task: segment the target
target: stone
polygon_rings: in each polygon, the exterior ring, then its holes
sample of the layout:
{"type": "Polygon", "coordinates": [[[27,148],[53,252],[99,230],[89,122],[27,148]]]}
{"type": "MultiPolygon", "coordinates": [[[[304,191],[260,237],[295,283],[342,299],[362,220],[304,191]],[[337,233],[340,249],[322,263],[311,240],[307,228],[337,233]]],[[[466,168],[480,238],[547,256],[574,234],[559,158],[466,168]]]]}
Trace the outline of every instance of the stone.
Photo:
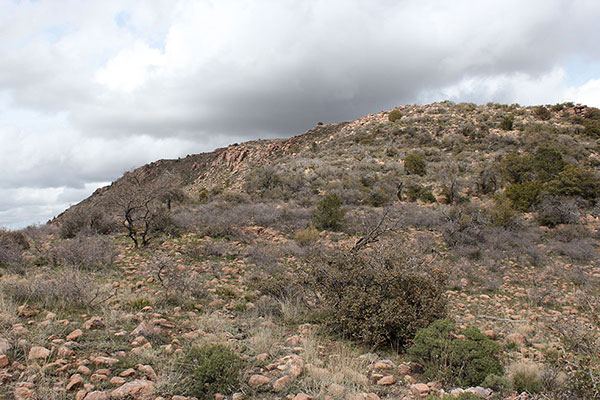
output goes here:
{"type": "Polygon", "coordinates": [[[396,383],[397,381],[395,377],[396,376],[390,375],[386,376],[385,376],[377,381],[377,385],[392,385],[396,383]]]}
{"type": "Polygon", "coordinates": [[[22,305],[18,307],[17,312],[20,317],[29,318],[34,316],[38,314],[40,312],[39,311],[26,304],[27,305],[22,305]]]}
{"type": "Polygon", "coordinates": [[[111,365],[116,364],[120,361],[119,360],[114,358],[101,356],[99,356],[93,359],[94,363],[98,365],[101,364],[111,365]]]}
{"type": "Polygon", "coordinates": [[[399,375],[403,376],[406,375],[410,374],[411,370],[411,368],[409,365],[405,364],[400,364],[397,369],[399,375]]]}
{"type": "Polygon", "coordinates": [[[142,336],[149,337],[155,335],[158,331],[147,322],[143,321],[129,334],[134,337],[142,336]]]}
{"type": "Polygon", "coordinates": [[[88,393],[84,399],[85,400],[110,400],[110,396],[109,393],[102,391],[93,391],[95,392],[88,393]]]}
{"type": "Polygon", "coordinates": [[[0,355],[0,368],[4,368],[9,365],[8,357],[5,355],[0,355]]]}
{"type": "Polygon", "coordinates": [[[362,397],[363,399],[364,400],[381,400],[379,396],[377,394],[373,393],[364,393],[362,397]]]}
{"type": "Polygon", "coordinates": [[[414,395],[420,396],[424,396],[425,394],[429,393],[430,389],[428,385],[421,383],[411,384],[410,389],[411,393],[414,395]]]}
{"type": "Polygon", "coordinates": [[[77,368],[77,372],[81,374],[86,375],[86,376],[91,374],[91,370],[87,367],[83,365],[81,365],[77,368]]]}
{"type": "Polygon", "coordinates": [[[95,329],[99,329],[105,327],[104,323],[100,317],[95,316],[84,322],[83,327],[84,329],[88,330],[95,329]]]}
{"type": "Polygon", "coordinates": [[[486,398],[492,394],[492,390],[490,389],[478,386],[476,387],[471,387],[465,390],[465,392],[468,392],[474,394],[479,397],[486,398]]]}
{"type": "Polygon", "coordinates": [[[118,399],[130,398],[134,400],[150,400],[154,391],[154,385],[151,381],[145,380],[135,380],[124,384],[111,392],[111,396],[118,399]]]}
{"type": "Polygon", "coordinates": [[[67,341],[76,341],[83,335],[83,331],[80,329],[75,329],[75,330],[68,334],[66,338],[67,341]]]}
{"type": "Polygon", "coordinates": [[[107,376],[107,375],[96,373],[95,373],[90,376],[89,381],[92,383],[97,383],[106,381],[108,377],[107,376]]]}
{"type": "Polygon", "coordinates": [[[377,361],[377,362],[373,364],[373,369],[378,370],[392,369],[394,368],[394,364],[392,361],[388,360],[384,360],[382,361],[377,361]]]}
{"type": "Polygon", "coordinates": [[[5,354],[10,350],[12,349],[12,345],[6,339],[2,338],[0,338],[0,355],[4,355],[5,354]]]}
{"type": "Polygon", "coordinates": [[[257,387],[267,385],[270,381],[268,377],[262,375],[254,374],[256,375],[252,375],[249,379],[248,384],[251,387],[257,387]]]}
{"type": "Polygon", "coordinates": [[[77,386],[83,385],[84,382],[83,377],[79,374],[75,374],[70,377],[70,378],[69,382],[66,387],[67,392],[68,391],[76,387],[77,386]]]}
{"type": "Polygon", "coordinates": [[[33,346],[30,350],[29,352],[28,359],[32,361],[40,360],[44,360],[50,356],[50,350],[40,346],[33,346]]]}
{"type": "Polygon", "coordinates": [[[286,387],[292,382],[292,378],[290,376],[286,375],[276,380],[273,384],[273,389],[276,391],[280,391],[286,387]]]}
{"type": "Polygon", "coordinates": [[[124,385],[122,384],[126,383],[126,379],[121,377],[112,377],[109,381],[110,384],[117,386],[124,385]]]}
{"type": "Polygon", "coordinates": [[[74,353],[74,351],[64,346],[59,346],[57,352],[57,357],[62,358],[66,358],[72,356],[74,353]]]}
{"type": "Polygon", "coordinates": [[[141,365],[141,364],[137,366],[137,367],[140,372],[145,374],[151,381],[156,382],[157,380],[157,376],[155,372],[151,366],[147,365],[141,365]]]}
{"type": "Polygon", "coordinates": [[[309,396],[303,393],[298,393],[294,398],[293,396],[293,400],[312,400],[312,397],[309,396]]]}
{"type": "Polygon", "coordinates": [[[127,377],[131,376],[136,375],[136,371],[132,368],[128,368],[120,373],[119,376],[123,377],[127,377]]]}
{"type": "Polygon", "coordinates": [[[84,400],[84,399],[88,392],[84,389],[78,390],[75,396],[75,400],[84,400]]]}

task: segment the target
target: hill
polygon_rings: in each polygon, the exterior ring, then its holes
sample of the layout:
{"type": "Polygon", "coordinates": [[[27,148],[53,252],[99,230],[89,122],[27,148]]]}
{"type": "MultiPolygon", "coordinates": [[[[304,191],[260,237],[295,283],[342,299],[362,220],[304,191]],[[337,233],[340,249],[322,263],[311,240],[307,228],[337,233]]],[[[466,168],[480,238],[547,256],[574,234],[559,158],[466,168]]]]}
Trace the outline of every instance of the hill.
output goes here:
{"type": "Polygon", "coordinates": [[[8,398],[98,399],[117,398],[353,399],[470,398],[596,398],[600,395],[599,324],[596,309],[600,305],[599,222],[600,109],[567,104],[531,107],[444,102],[421,106],[409,105],[339,124],[320,124],[304,134],[287,139],[253,141],[175,160],[161,160],[133,170],[43,226],[0,234],[0,303],[0,393],[8,398]]]}

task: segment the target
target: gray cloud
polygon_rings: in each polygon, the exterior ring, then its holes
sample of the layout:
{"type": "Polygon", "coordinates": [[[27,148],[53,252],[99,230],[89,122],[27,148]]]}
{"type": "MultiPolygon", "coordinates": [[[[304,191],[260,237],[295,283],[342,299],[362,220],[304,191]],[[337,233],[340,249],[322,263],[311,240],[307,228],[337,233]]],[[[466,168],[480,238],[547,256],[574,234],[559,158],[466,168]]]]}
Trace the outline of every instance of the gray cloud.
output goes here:
{"type": "Polygon", "coordinates": [[[38,193],[48,189],[83,196],[91,183],[109,181],[130,168],[158,158],[182,156],[247,139],[287,136],[305,131],[318,121],[329,122],[347,120],[401,104],[448,99],[456,101],[547,102],[571,100],[600,104],[600,80],[593,79],[575,88],[568,84],[568,65],[577,59],[591,60],[591,65],[600,63],[600,48],[596,44],[600,6],[593,0],[488,1],[484,2],[323,0],[303,1],[159,1],[145,2],[109,0],[103,2],[66,0],[62,2],[25,2],[0,5],[0,49],[4,55],[0,70],[0,156],[5,161],[0,168],[0,190],[6,190],[13,199],[0,204],[0,225],[28,220],[27,215],[41,215],[66,203],[54,196],[47,205],[38,193]]]}

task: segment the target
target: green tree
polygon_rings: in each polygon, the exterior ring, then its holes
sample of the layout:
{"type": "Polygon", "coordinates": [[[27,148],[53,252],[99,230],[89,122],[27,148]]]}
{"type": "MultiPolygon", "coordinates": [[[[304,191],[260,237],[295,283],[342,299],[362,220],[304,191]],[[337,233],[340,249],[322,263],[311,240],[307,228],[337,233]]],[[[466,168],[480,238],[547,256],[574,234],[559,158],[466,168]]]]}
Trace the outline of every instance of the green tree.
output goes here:
{"type": "Polygon", "coordinates": [[[342,207],[342,198],[337,194],[333,193],[326,196],[319,202],[313,214],[313,222],[316,227],[321,230],[329,230],[336,231],[342,228],[344,221],[345,210],[342,207]]]}
{"type": "Polygon", "coordinates": [[[406,156],[404,162],[404,167],[407,174],[412,174],[422,176],[426,175],[426,164],[423,159],[422,155],[415,153],[411,153],[406,156]]]}

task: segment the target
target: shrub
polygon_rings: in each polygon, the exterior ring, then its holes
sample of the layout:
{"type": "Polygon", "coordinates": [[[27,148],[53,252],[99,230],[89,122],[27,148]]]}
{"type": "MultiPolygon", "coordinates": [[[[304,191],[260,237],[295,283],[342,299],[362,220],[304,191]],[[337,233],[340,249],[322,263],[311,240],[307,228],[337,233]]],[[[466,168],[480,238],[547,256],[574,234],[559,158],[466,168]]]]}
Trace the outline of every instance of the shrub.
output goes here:
{"type": "Polygon", "coordinates": [[[306,228],[301,230],[300,230],[295,234],[294,238],[297,243],[302,246],[307,246],[312,244],[319,239],[319,232],[314,226],[310,226],[306,228]]]}
{"type": "Polygon", "coordinates": [[[337,194],[333,193],[326,196],[319,202],[313,214],[313,222],[316,228],[323,230],[327,230],[336,231],[340,230],[344,222],[345,210],[341,207],[342,201],[341,197],[337,194]]]}
{"type": "Polygon", "coordinates": [[[534,109],[533,113],[535,117],[543,121],[547,121],[547,120],[551,119],[552,115],[550,111],[544,106],[539,106],[534,109]]]}
{"type": "Polygon", "coordinates": [[[97,269],[106,266],[112,265],[116,256],[116,250],[110,238],[101,236],[77,236],[76,238],[63,240],[57,243],[50,249],[50,253],[55,265],[61,263],[73,267],[87,269],[97,269]]]}
{"type": "Polygon", "coordinates": [[[416,184],[411,184],[406,187],[404,193],[408,201],[414,202],[415,201],[420,200],[426,203],[434,203],[437,201],[430,188],[426,187],[416,184]]]}
{"type": "Polygon", "coordinates": [[[90,208],[79,207],[68,210],[60,219],[60,223],[59,234],[61,238],[72,238],[80,234],[92,235],[95,234],[108,234],[114,230],[113,224],[111,222],[104,212],[96,208],[90,208]]]}
{"type": "Polygon", "coordinates": [[[412,339],[417,330],[445,315],[447,300],[444,293],[446,275],[432,267],[424,266],[419,260],[400,252],[383,247],[374,253],[368,247],[360,251],[350,252],[337,251],[332,254],[315,258],[311,264],[304,272],[304,279],[311,292],[318,293],[321,300],[319,309],[325,323],[346,337],[376,346],[390,345],[396,348],[402,348],[412,339]]]}
{"type": "Polygon", "coordinates": [[[542,378],[541,380],[542,373],[542,369],[540,365],[532,363],[525,363],[524,362],[512,364],[509,368],[509,374],[514,388],[518,393],[527,392],[533,394],[541,392],[543,388],[542,378]]]}
{"type": "Polygon", "coordinates": [[[404,168],[407,174],[412,174],[422,176],[426,175],[426,164],[421,155],[416,153],[411,153],[406,156],[404,162],[404,168]]]}
{"type": "Polygon", "coordinates": [[[577,196],[590,200],[598,196],[600,192],[600,181],[593,171],[586,170],[574,165],[568,165],[558,174],[557,178],[549,182],[548,187],[548,192],[554,195],[577,196]]]}
{"type": "Polygon", "coordinates": [[[388,118],[390,122],[394,122],[401,119],[402,118],[402,114],[400,110],[396,109],[394,109],[388,114],[388,118]]]}
{"type": "Polygon", "coordinates": [[[546,226],[553,227],[560,224],[570,224],[577,223],[581,217],[577,200],[571,198],[560,196],[545,196],[541,202],[535,207],[536,213],[536,218],[539,224],[546,226]]]}
{"type": "Polygon", "coordinates": [[[537,150],[533,158],[533,167],[536,172],[537,178],[543,182],[546,182],[557,177],[559,173],[563,170],[566,164],[560,152],[553,148],[545,146],[540,146],[537,150]]]}
{"type": "Polygon", "coordinates": [[[509,131],[513,129],[514,117],[513,115],[506,115],[502,120],[500,126],[502,130],[509,131]]]}
{"type": "Polygon", "coordinates": [[[243,360],[235,353],[230,348],[223,345],[205,345],[201,346],[195,346],[190,349],[179,363],[180,369],[184,376],[181,382],[181,388],[186,396],[195,396],[202,400],[214,399],[215,393],[228,394],[236,390],[241,381],[241,376],[244,366],[243,360]]]}
{"type": "Polygon", "coordinates": [[[533,156],[529,154],[525,154],[521,155],[516,153],[508,153],[502,160],[500,164],[500,168],[504,177],[511,183],[521,183],[530,180],[533,176],[533,156]]]}
{"type": "Polygon", "coordinates": [[[20,273],[25,273],[23,256],[22,255],[23,251],[29,249],[29,244],[26,237],[21,232],[17,232],[0,230],[0,268],[5,268],[13,272],[20,273]]]}
{"type": "Polygon", "coordinates": [[[503,196],[497,196],[494,200],[494,205],[488,210],[489,218],[490,222],[492,226],[503,227],[508,228],[516,222],[517,216],[515,210],[511,206],[510,202],[507,197],[503,196]]]}
{"type": "Polygon", "coordinates": [[[477,328],[471,327],[459,333],[451,321],[444,319],[436,321],[427,327],[422,329],[416,334],[413,344],[408,351],[410,359],[423,365],[425,376],[429,379],[438,379],[450,384],[456,384],[462,386],[472,386],[479,385],[491,374],[503,374],[503,369],[498,359],[500,348],[497,344],[481,333],[477,328]]]}
{"type": "Polygon", "coordinates": [[[526,212],[534,205],[538,203],[540,194],[542,190],[542,185],[538,180],[528,181],[529,182],[516,183],[509,185],[505,190],[504,195],[510,200],[512,207],[517,210],[526,212]]]}

